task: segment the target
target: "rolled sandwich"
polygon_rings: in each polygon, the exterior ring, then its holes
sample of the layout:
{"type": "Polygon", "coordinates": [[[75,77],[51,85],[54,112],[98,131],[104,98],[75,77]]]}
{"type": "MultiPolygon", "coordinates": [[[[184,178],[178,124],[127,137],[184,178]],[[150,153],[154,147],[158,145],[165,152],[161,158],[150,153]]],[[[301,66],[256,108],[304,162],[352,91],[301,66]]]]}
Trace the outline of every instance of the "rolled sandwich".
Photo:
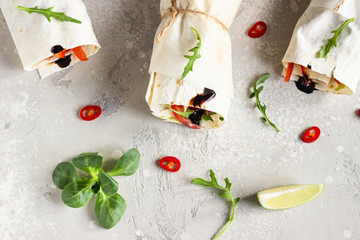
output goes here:
{"type": "Polygon", "coordinates": [[[282,61],[284,68],[282,75],[285,76],[285,81],[295,80],[298,89],[306,93],[311,93],[315,90],[319,90],[333,93],[350,95],[354,94],[360,78],[360,27],[358,19],[360,16],[360,1],[356,0],[312,0],[309,6],[296,25],[290,44],[282,61]]]}
{"type": "Polygon", "coordinates": [[[0,6],[14,41],[25,70],[30,71],[38,68],[41,77],[43,78],[48,76],[55,72],[60,71],[73,65],[79,61],[86,61],[89,57],[97,52],[100,46],[96,38],[92,28],[91,21],[87,13],[85,6],[81,0],[63,0],[59,1],[55,0],[0,0],[0,6]]]}
{"type": "Polygon", "coordinates": [[[231,24],[242,0],[219,1],[215,0],[161,0],[160,7],[162,19],[155,37],[149,72],[151,76],[146,95],[146,100],[154,116],[173,122],[182,123],[194,129],[199,129],[201,125],[210,128],[216,128],[222,125],[227,117],[233,93],[231,51],[231,42],[228,32],[228,28],[231,24]]]}

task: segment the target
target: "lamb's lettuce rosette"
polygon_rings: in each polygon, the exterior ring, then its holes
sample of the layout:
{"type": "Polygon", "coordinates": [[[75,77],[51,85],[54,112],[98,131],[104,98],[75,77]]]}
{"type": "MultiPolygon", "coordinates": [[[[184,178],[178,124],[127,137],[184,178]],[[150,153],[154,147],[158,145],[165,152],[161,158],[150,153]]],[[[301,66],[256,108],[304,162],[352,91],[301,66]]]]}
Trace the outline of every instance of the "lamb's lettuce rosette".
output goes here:
{"type": "Polygon", "coordinates": [[[100,46],[96,38],[92,28],[91,21],[87,13],[84,3],[80,0],[63,0],[59,1],[55,0],[0,0],[0,6],[22,62],[25,70],[30,71],[38,68],[41,78],[46,77],[55,72],[60,71],[71,66],[80,61],[85,61],[92,55],[98,51],[100,46]]]}
{"type": "Polygon", "coordinates": [[[162,0],[160,5],[162,20],[156,34],[150,66],[150,80],[146,96],[146,100],[152,112],[155,116],[171,122],[181,123],[195,129],[202,127],[217,128],[224,124],[230,108],[230,103],[233,96],[231,51],[231,42],[228,32],[228,28],[231,24],[242,0],[220,1],[198,0],[162,0]]]}
{"type": "Polygon", "coordinates": [[[291,41],[282,62],[284,67],[282,75],[285,77],[285,81],[294,80],[298,89],[306,93],[311,93],[316,90],[338,94],[353,95],[360,79],[360,68],[357,66],[360,61],[360,23],[358,19],[360,16],[360,2],[355,0],[312,0],[309,6],[296,25],[291,41]]]}

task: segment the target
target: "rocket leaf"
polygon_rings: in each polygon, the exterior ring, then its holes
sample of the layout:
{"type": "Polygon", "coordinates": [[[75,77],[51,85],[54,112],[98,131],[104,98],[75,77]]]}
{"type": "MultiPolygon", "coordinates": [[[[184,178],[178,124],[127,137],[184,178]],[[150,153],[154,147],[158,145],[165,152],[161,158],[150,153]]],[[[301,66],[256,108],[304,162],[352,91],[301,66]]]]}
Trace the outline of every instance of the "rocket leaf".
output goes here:
{"type": "Polygon", "coordinates": [[[37,5],[35,8],[28,8],[20,6],[17,7],[17,8],[24,11],[28,12],[29,14],[33,13],[37,13],[41,14],[45,16],[50,23],[51,21],[50,17],[60,20],[61,22],[68,21],[66,22],[71,22],[79,24],[83,23],[82,22],[76,19],[70,17],[66,15],[62,12],[54,12],[51,10],[55,7],[51,7],[47,9],[39,9],[37,5]]]}
{"type": "Polygon", "coordinates": [[[196,45],[196,46],[190,49],[189,52],[193,52],[194,53],[192,56],[188,55],[184,55],[184,57],[189,59],[189,61],[187,65],[185,66],[184,71],[180,79],[181,80],[183,80],[189,72],[189,71],[193,71],[193,67],[195,60],[201,57],[200,53],[201,45],[202,44],[200,35],[197,30],[192,27],[191,28],[196,34],[199,41],[196,45]]]}

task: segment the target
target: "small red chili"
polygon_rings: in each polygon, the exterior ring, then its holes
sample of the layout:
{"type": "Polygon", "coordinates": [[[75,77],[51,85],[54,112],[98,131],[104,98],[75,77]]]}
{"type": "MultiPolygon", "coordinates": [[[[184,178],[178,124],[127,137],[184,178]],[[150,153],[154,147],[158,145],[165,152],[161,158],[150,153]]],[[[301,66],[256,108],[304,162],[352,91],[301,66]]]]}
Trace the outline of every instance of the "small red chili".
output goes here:
{"type": "Polygon", "coordinates": [[[97,118],[101,115],[102,109],[101,111],[101,107],[97,106],[86,106],[80,110],[80,116],[83,120],[87,121],[91,121],[97,118]]]}
{"type": "Polygon", "coordinates": [[[319,137],[321,132],[319,128],[315,126],[312,127],[306,130],[302,137],[302,141],[306,143],[311,143],[316,141],[319,137]]]}
{"type": "Polygon", "coordinates": [[[176,158],[172,156],[167,156],[163,158],[159,161],[159,163],[160,167],[168,171],[172,172],[176,172],[180,169],[181,165],[180,161],[176,158]]]}
{"type": "Polygon", "coordinates": [[[256,23],[251,27],[251,28],[248,33],[248,36],[252,38],[258,38],[262,36],[266,33],[267,29],[267,26],[265,22],[261,21],[260,21],[256,23]]]}

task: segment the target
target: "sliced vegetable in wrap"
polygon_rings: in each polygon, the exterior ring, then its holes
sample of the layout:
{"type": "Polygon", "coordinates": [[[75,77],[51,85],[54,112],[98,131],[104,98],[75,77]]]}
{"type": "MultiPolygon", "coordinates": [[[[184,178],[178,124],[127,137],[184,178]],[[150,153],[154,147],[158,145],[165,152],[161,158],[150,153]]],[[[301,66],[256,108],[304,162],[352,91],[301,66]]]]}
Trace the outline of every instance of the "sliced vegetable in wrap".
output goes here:
{"type": "Polygon", "coordinates": [[[230,104],[233,94],[231,52],[231,42],[228,32],[228,28],[231,24],[242,0],[221,1],[199,0],[161,0],[160,6],[162,17],[162,21],[156,33],[149,72],[151,76],[146,95],[146,100],[152,112],[155,116],[171,122],[181,123],[193,129],[200,129],[201,127],[216,128],[222,126],[227,116],[230,108],[230,104]]]}
{"type": "Polygon", "coordinates": [[[100,46],[96,38],[92,28],[91,21],[87,13],[84,3],[80,0],[64,0],[60,1],[52,0],[0,0],[0,6],[22,62],[25,70],[30,71],[37,68],[42,78],[46,77],[55,72],[60,71],[80,61],[87,61],[89,57],[98,51],[100,46]]]}
{"type": "Polygon", "coordinates": [[[309,6],[296,25],[292,38],[286,53],[282,61],[284,68],[282,74],[285,78],[285,81],[294,80],[298,89],[306,93],[311,93],[317,90],[338,94],[353,95],[360,79],[360,68],[357,66],[360,61],[360,21],[360,2],[356,0],[312,0],[309,6]]]}

